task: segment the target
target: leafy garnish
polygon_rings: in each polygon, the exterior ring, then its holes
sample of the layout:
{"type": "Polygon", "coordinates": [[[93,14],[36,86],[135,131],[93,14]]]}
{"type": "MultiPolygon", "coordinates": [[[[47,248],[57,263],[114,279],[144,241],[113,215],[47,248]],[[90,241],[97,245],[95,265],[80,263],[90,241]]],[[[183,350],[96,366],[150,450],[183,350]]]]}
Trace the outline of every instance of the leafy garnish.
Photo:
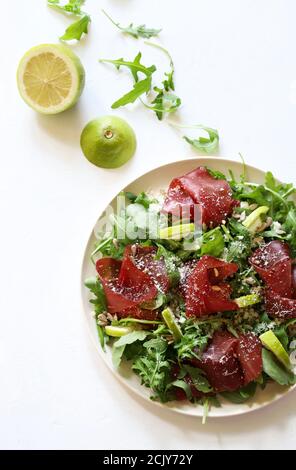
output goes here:
{"type": "Polygon", "coordinates": [[[203,393],[209,393],[213,391],[213,389],[206,377],[206,376],[205,372],[198,368],[187,365],[184,365],[183,368],[184,368],[186,372],[190,377],[192,381],[193,386],[199,391],[203,393]]]}
{"type": "Polygon", "coordinates": [[[134,331],[123,336],[113,344],[112,355],[112,359],[114,367],[117,368],[119,367],[126,345],[129,345],[134,343],[137,341],[141,341],[145,340],[147,336],[152,333],[150,331],[142,330],[137,330],[139,331],[134,331]]]}
{"type": "Polygon", "coordinates": [[[133,62],[127,61],[121,58],[116,60],[100,59],[100,62],[105,63],[110,63],[114,65],[118,70],[123,66],[129,68],[135,81],[135,83],[132,90],[113,103],[111,107],[114,109],[136,101],[143,94],[147,93],[151,90],[152,82],[152,75],[156,70],[155,65],[147,67],[141,64],[141,59],[142,55],[140,51],[135,58],[133,62]],[[145,74],[146,78],[139,80],[139,74],[145,74]]]}
{"type": "Polygon", "coordinates": [[[74,15],[79,16],[83,14],[83,12],[81,9],[85,2],[85,0],[69,0],[67,4],[61,5],[61,4],[60,0],[46,0],[48,1],[48,5],[64,13],[69,13],[74,15]]]}
{"type": "Polygon", "coordinates": [[[93,306],[96,314],[99,314],[106,311],[107,307],[106,300],[102,284],[101,283],[98,278],[92,277],[94,278],[89,278],[85,280],[85,285],[91,292],[95,297],[95,298],[90,300],[90,302],[93,306]]]}
{"type": "Polygon", "coordinates": [[[286,369],[281,363],[279,363],[273,353],[264,348],[263,347],[262,352],[263,368],[264,372],[276,382],[281,385],[291,385],[295,384],[296,380],[296,376],[291,372],[286,369]]]}
{"type": "Polygon", "coordinates": [[[63,41],[78,40],[80,40],[83,34],[88,34],[88,30],[91,19],[89,15],[84,15],[83,17],[69,26],[66,30],[63,36],[59,38],[63,41]]]}
{"type": "Polygon", "coordinates": [[[152,37],[157,36],[161,31],[161,29],[148,28],[145,24],[139,25],[137,26],[132,23],[126,27],[121,26],[120,24],[113,20],[107,12],[102,9],[102,11],[107,18],[119,29],[124,33],[125,33],[137,39],[141,37],[142,38],[148,39],[152,37]]]}
{"type": "MultiPolygon", "coordinates": [[[[219,134],[217,130],[203,125],[181,125],[171,122],[170,123],[171,126],[178,129],[195,129],[200,130],[208,135],[208,138],[202,135],[197,138],[191,138],[185,135],[183,137],[185,140],[197,150],[204,152],[209,153],[215,152],[218,148],[219,144],[219,134]]],[[[219,172],[219,178],[224,175],[219,172]]]]}
{"type": "Polygon", "coordinates": [[[96,317],[96,324],[100,343],[103,350],[105,346],[105,336],[103,328],[97,323],[97,319],[98,315],[106,311],[107,307],[106,298],[104,292],[103,287],[101,283],[98,279],[94,277],[95,278],[89,278],[85,280],[85,285],[91,292],[95,297],[95,298],[90,299],[90,302],[93,306],[96,317]]]}
{"type": "Polygon", "coordinates": [[[246,386],[238,390],[233,391],[223,392],[221,394],[224,398],[233,403],[238,404],[244,403],[254,396],[255,392],[256,392],[257,384],[256,382],[251,382],[246,386]]]}
{"type": "Polygon", "coordinates": [[[168,346],[166,341],[160,338],[154,338],[144,343],[146,354],[141,356],[136,359],[132,367],[133,370],[140,376],[142,384],[153,390],[155,394],[155,398],[159,398],[162,402],[166,400],[166,391],[170,375],[170,364],[166,357],[166,351],[168,346]]]}
{"type": "Polygon", "coordinates": [[[201,253],[201,257],[202,256],[206,254],[216,257],[219,257],[222,253],[224,249],[224,240],[220,227],[217,227],[214,229],[204,233],[202,237],[201,253]]]}
{"type": "Polygon", "coordinates": [[[148,45],[159,49],[165,53],[169,59],[170,65],[170,71],[165,73],[165,77],[162,82],[162,86],[155,86],[153,90],[157,93],[150,105],[143,103],[146,107],[155,112],[159,120],[163,119],[166,113],[171,113],[176,111],[180,107],[181,103],[181,99],[173,92],[175,91],[174,76],[175,72],[174,63],[170,54],[167,49],[157,44],[150,42],[144,42],[148,45]]]}
{"type": "Polygon", "coordinates": [[[60,38],[60,40],[65,41],[76,40],[80,40],[83,34],[88,34],[89,25],[91,21],[91,17],[87,13],[83,12],[81,8],[84,4],[86,0],[69,0],[68,3],[61,5],[60,0],[48,0],[48,5],[54,8],[63,13],[70,14],[80,18],[69,26],[66,30],[64,34],[60,38]]]}
{"type": "Polygon", "coordinates": [[[162,245],[161,244],[157,244],[158,250],[156,255],[156,259],[158,259],[163,258],[170,281],[171,285],[172,286],[176,286],[178,283],[180,279],[180,274],[178,268],[179,263],[180,265],[180,260],[175,254],[168,250],[162,245]]]}

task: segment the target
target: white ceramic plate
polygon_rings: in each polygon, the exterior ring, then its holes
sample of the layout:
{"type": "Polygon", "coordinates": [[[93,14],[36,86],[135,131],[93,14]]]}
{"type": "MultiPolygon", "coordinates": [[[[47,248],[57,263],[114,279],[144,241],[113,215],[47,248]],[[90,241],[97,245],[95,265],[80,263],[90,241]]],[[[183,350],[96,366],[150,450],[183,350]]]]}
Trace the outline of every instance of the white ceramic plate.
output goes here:
{"type": "MultiPolygon", "coordinates": [[[[157,192],[161,189],[167,189],[170,182],[174,177],[182,175],[201,165],[227,173],[228,169],[231,169],[236,177],[239,177],[242,172],[242,164],[237,162],[220,158],[208,157],[177,161],[157,168],[145,174],[134,181],[124,188],[123,191],[130,191],[137,194],[142,191],[153,191],[157,192]]],[[[148,389],[140,385],[139,379],[135,374],[131,372],[127,364],[123,364],[118,371],[113,368],[110,348],[106,347],[106,352],[103,352],[99,343],[95,321],[92,315],[92,310],[89,301],[90,296],[88,291],[84,286],[84,280],[88,277],[96,275],[94,266],[90,260],[90,254],[93,250],[96,239],[93,230],[85,250],[82,269],[82,276],[81,280],[83,307],[85,316],[93,342],[101,358],[121,383],[146,400],[151,401],[149,397],[151,393],[148,389]]],[[[211,417],[219,417],[232,416],[249,412],[263,407],[275,401],[291,391],[295,387],[287,388],[279,386],[276,384],[269,384],[264,391],[258,389],[254,399],[244,404],[234,404],[221,400],[222,406],[221,408],[212,407],[210,414],[211,417]]],[[[161,404],[154,402],[156,406],[167,407],[179,413],[194,416],[202,416],[203,410],[201,406],[188,403],[178,402],[172,402],[168,404],[161,404]]],[[[261,183],[264,181],[264,172],[253,167],[247,166],[247,175],[250,182],[261,183]]],[[[114,208],[116,202],[115,198],[110,203],[114,208]]],[[[98,220],[103,216],[101,215],[98,220]]]]}

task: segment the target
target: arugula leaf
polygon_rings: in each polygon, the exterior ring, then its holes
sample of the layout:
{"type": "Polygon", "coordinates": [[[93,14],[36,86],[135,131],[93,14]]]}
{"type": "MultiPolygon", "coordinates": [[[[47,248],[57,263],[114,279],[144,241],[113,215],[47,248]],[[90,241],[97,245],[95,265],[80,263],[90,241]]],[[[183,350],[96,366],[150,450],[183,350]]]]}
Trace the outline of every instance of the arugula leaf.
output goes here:
{"type": "Polygon", "coordinates": [[[113,344],[112,353],[112,361],[115,368],[118,368],[121,362],[122,357],[126,346],[134,343],[137,341],[141,341],[145,340],[146,337],[152,333],[150,331],[142,330],[137,330],[123,336],[113,344]]]}
{"type": "Polygon", "coordinates": [[[171,366],[169,362],[166,358],[166,352],[168,345],[166,341],[160,338],[154,338],[144,343],[143,345],[146,351],[146,354],[136,358],[132,367],[133,370],[140,376],[142,384],[152,389],[156,394],[155,398],[158,398],[162,401],[166,401],[166,393],[168,381],[169,381],[171,366]]]}
{"type": "Polygon", "coordinates": [[[168,385],[168,388],[174,387],[181,388],[185,393],[188,400],[191,400],[192,396],[191,388],[189,384],[183,380],[179,379],[177,379],[168,385]]]}
{"type": "Polygon", "coordinates": [[[221,230],[218,226],[214,229],[204,233],[202,237],[201,256],[207,254],[215,257],[219,257],[222,253],[224,249],[224,238],[222,234],[221,230]]]}
{"type": "Polygon", "coordinates": [[[91,299],[90,301],[94,306],[95,313],[98,314],[105,312],[107,310],[107,306],[106,299],[102,284],[101,283],[98,278],[93,277],[85,280],[85,285],[91,292],[95,297],[95,299],[91,299]]]}
{"type": "Polygon", "coordinates": [[[200,129],[204,131],[208,134],[208,137],[201,136],[196,139],[192,139],[187,136],[183,136],[184,139],[197,150],[209,153],[216,151],[219,145],[219,135],[217,130],[201,125],[197,125],[193,126],[181,126],[185,128],[200,129]]]}
{"type": "Polygon", "coordinates": [[[133,90],[129,92],[119,99],[113,103],[111,107],[112,109],[116,109],[130,103],[134,103],[142,94],[147,93],[150,91],[151,87],[151,77],[147,77],[147,78],[140,81],[134,84],[133,89],[133,90]]]}
{"type": "Polygon", "coordinates": [[[143,103],[147,108],[155,112],[159,120],[163,119],[166,113],[171,113],[176,111],[180,107],[181,103],[181,99],[174,93],[175,89],[174,78],[175,69],[174,67],[174,63],[170,54],[167,49],[157,44],[150,42],[146,41],[145,44],[159,49],[166,54],[169,59],[170,63],[170,71],[165,73],[165,77],[162,83],[162,87],[154,87],[154,91],[157,93],[154,99],[150,105],[143,103]]]}
{"type": "Polygon", "coordinates": [[[156,259],[158,259],[163,258],[166,267],[168,278],[169,276],[171,286],[176,286],[178,283],[180,279],[180,273],[177,267],[180,263],[180,261],[178,257],[173,253],[166,249],[163,245],[159,244],[157,244],[158,250],[156,254],[156,259]]]}
{"type": "Polygon", "coordinates": [[[123,66],[129,68],[132,74],[135,81],[136,83],[138,80],[138,74],[141,73],[149,77],[156,71],[156,69],[155,65],[153,65],[149,67],[144,66],[141,62],[141,59],[142,55],[140,51],[136,56],[133,62],[127,61],[126,61],[122,58],[114,60],[104,59],[100,59],[99,62],[106,63],[110,63],[114,65],[118,70],[123,66]]]}
{"type": "Polygon", "coordinates": [[[293,385],[296,381],[296,377],[294,373],[290,372],[286,369],[278,362],[273,353],[264,348],[262,349],[263,371],[276,382],[281,385],[293,385]]]}
{"type": "Polygon", "coordinates": [[[213,389],[210,384],[206,377],[206,374],[201,369],[187,365],[182,366],[185,370],[190,376],[192,380],[192,383],[197,390],[204,393],[209,393],[213,391],[213,389]]]}
{"type": "Polygon", "coordinates": [[[139,38],[139,37],[148,39],[152,37],[157,36],[161,31],[161,29],[159,29],[147,28],[145,24],[140,25],[136,26],[132,23],[128,26],[127,27],[123,27],[118,23],[113,20],[107,13],[107,12],[102,9],[102,11],[107,18],[119,29],[124,33],[128,34],[137,39],[139,38]]]}
{"type": "Polygon", "coordinates": [[[81,8],[85,2],[85,0],[69,0],[67,4],[62,5],[60,4],[60,0],[48,0],[48,6],[53,7],[58,10],[65,13],[69,13],[78,16],[83,14],[81,8]]]}
{"type": "Polygon", "coordinates": [[[81,18],[73,23],[67,28],[65,32],[60,38],[61,41],[80,40],[83,34],[88,34],[88,30],[91,19],[87,13],[83,12],[81,8],[85,2],[85,0],[69,0],[67,4],[61,5],[59,0],[48,0],[48,5],[54,8],[63,13],[74,15],[81,18]]]}
{"type": "Polygon", "coordinates": [[[75,39],[79,41],[81,38],[83,34],[88,34],[88,30],[91,19],[89,15],[84,15],[81,19],[75,22],[68,27],[65,32],[63,36],[60,37],[60,40],[64,41],[68,41],[73,40],[75,39]]]}
{"type": "Polygon", "coordinates": [[[152,82],[152,75],[156,70],[155,65],[147,67],[141,64],[141,59],[142,55],[140,51],[135,58],[133,62],[127,61],[122,58],[114,60],[104,59],[100,59],[100,62],[105,63],[110,63],[114,65],[118,70],[123,66],[129,68],[135,81],[135,83],[132,90],[112,104],[112,110],[117,108],[133,102],[138,98],[145,93],[147,93],[151,90],[152,82]],[[146,78],[139,81],[139,73],[145,74],[146,78]]]}
{"type": "Polygon", "coordinates": [[[244,403],[254,396],[256,391],[257,386],[257,382],[251,382],[246,386],[238,390],[230,392],[222,392],[221,394],[224,398],[233,403],[238,404],[244,403]]]}
{"type": "Polygon", "coordinates": [[[287,242],[288,241],[291,248],[292,253],[291,253],[294,258],[296,255],[296,207],[294,206],[289,209],[286,219],[287,220],[283,223],[282,227],[288,234],[286,238],[287,242]]]}
{"type": "Polygon", "coordinates": [[[207,170],[210,175],[216,179],[220,179],[225,180],[227,179],[225,175],[221,172],[217,170],[210,169],[209,167],[206,167],[207,170]]]}
{"type": "Polygon", "coordinates": [[[143,205],[146,209],[148,209],[150,205],[150,204],[158,202],[155,200],[157,199],[152,199],[144,192],[142,192],[138,194],[133,202],[136,203],[143,205]]]}
{"type": "MultiPolygon", "coordinates": [[[[106,312],[107,308],[107,304],[105,295],[102,284],[97,278],[93,277],[94,278],[89,278],[85,280],[85,285],[91,292],[96,298],[90,299],[90,302],[93,306],[96,315],[96,319],[99,314],[106,312]]],[[[104,349],[105,345],[105,336],[103,328],[96,322],[97,329],[100,342],[102,348],[104,349]]]]}

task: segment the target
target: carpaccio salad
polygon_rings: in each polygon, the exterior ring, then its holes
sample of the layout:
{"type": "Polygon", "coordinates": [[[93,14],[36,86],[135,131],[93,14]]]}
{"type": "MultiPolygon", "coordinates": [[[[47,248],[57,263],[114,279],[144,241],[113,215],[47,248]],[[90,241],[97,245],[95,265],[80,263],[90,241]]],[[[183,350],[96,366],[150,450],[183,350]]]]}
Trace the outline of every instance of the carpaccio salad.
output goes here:
{"type": "Polygon", "coordinates": [[[143,385],[151,389],[151,399],[163,402],[174,400],[188,400],[193,404],[203,404],[206,415],[210,406],[220,406],[220,396],[234,403],[242,403],[254,396],[257,387],[264,388],[271,380],[283,386],[290,386],[296,382],[291,359],[296,348],[296,230],[296,207],[291,196],[294,192],[293,184],[279,184],[270,172],[266,174],[265,183],[260,185],[249,182],[243,174],[237,182],[231,172],[229,178],[219,172],[203,167],[199,167],[187,174],[173,179],[165,193],[157,196],[143,192],[139,194],[125,193],[127,204],[120,214],[112,217],[114,233],[102,237],[92,255],[98,276],[85,281],[93,295],[91,300],[102,346],[112,347],[113,362],[116,369],[123,360],[129,362],[134,373],[138,375],[143,385]],[[148,226],[154,219],[154,227],[148,226]]]}

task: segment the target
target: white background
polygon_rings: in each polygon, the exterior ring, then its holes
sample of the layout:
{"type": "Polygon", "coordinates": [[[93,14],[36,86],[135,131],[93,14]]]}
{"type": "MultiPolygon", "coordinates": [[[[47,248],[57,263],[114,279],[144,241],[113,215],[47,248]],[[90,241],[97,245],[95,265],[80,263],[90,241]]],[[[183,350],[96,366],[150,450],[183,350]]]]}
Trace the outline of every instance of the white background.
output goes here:
{"type": "Polygon", "coordinates": [[[55,42],[70,20],[47,8],[45,0],[16,0],[1,3],[1,85],[0,89],[1,149],[0,193],[1,224],[0,265],[1,274],[0,319],[0,447],[25,449],[38,448],[69,448],[226,449],[295,448],[296,420],[294,414],[294,394],[257,413],[231,419],[211,420],[204,426],[196,419],[179,416],[144,403],[125,390],[102,365],[92,347],[84,323],[80,301],[80,267],[84,246],[92,225],[112,195],[131,180],[159,164],[196,155],[176,132],[139,104],[115,112],[132,123],[138,138],[138,150],[133,160],[124,167],[115,171],[101,170],[89,164],[82,155],[79,146],[80,133],[87,120],[110,112],[111,103],[129,89],[131,82],[129,75],[97,62],[97,58],[133,58],[138,50],[143,51],[143,62],[148,65],[155,63],[165,72],[166,60],[161,53],[131,38],[122,36],[100,12],[102,6],[124,25],[131,21],[164,28],[160,40],[171,52],[175,60],[177,93],[183,98],[183,108],[178,114],[184,123],[202,123],[219,129],[221,138],[220,156],[236,159],[240,151],[248,162],[263,169],[271,169],[280,180],[293,181],[295,174],[296,63],[295,54],[296,33],[295,26],[296,4],[293,0],[122,0],[88,1],[85,8],[93,15],[90,35],[74,48],[84,63],[87,75],[86,89],[77,107],[59,116],[39,117],[20,100],[16,87],[15,74],[18,61],[28,48],[43,42],[55,42]]]}

